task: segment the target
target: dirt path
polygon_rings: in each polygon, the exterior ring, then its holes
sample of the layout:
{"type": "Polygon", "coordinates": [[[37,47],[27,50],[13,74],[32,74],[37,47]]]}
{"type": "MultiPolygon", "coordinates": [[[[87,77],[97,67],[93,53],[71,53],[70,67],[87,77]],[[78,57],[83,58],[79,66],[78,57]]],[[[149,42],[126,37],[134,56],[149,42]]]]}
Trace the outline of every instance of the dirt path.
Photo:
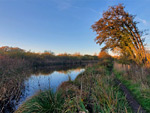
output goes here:
{"type": "Polygon", "coordinates": [[[126,96],[126,98],[129,104],[135,113],[146,113],[146,112],[141,106],[133,97],[129,90],[127,89],[125,85],[124,85],[117,79],[115,79],[115,82],[120,88],[124,93],[126,96]]]}

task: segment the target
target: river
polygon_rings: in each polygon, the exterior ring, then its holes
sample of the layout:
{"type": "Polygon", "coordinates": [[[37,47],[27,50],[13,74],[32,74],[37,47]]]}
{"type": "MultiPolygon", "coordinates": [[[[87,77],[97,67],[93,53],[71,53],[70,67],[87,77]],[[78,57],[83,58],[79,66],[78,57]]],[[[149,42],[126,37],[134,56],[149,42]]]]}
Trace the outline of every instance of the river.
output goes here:
{"type": "Polygon", "coordinates": [[[19,100],[15,106],[15,110],[16,109],[24,102],[28,99],[30,98],[39,92],[44,91],[50,89],[51,89],[55,92],[61,83],[62,83],[69,80],[70,77],[72,79],[70,80],[75,80],[75,79],[80,73],[84,72],[84,68],[83,66],[67,67],[62,66],[64,67],[57,66],[59,67],[57,67],[53,69],[50,67],[49,69],[48,67],[41,69],[39,69],[32,74],[25,80],[24,81],[24,89],[22,90],[22,94],[19,100]]]}

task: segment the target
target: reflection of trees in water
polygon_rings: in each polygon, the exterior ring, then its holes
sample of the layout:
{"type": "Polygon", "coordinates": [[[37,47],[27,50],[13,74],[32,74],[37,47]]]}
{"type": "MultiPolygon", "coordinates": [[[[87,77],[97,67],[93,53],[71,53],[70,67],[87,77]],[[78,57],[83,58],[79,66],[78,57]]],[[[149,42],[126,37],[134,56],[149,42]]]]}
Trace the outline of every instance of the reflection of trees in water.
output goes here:
{"type": "Polygon", "coordinates": [[[56,71],[59,73],[67,74],[71,72],[72,71],[76,72],[80,72],[81,70],[82,68],[83,70],[83,67],[79,67],[77,68],[73,69],[75,68],[71,69],[65,70],[56,71]]]}
{"type": "Polygon", "coordinates": [[[67,64],[69,65],[61,65],[49,66],[39,67],[35,69],[34,68],[32,74],[37,75],[37,76],[42,74],[43,75],[49,75],[55,71],[59,71],[57,72],[61,73],[67,74],[69,72],[67,71],[74,70],[77,72],[79,72],[81,68],[84,68],[85,67],[85,63],[84,65],[71,65],[67,64]]]}

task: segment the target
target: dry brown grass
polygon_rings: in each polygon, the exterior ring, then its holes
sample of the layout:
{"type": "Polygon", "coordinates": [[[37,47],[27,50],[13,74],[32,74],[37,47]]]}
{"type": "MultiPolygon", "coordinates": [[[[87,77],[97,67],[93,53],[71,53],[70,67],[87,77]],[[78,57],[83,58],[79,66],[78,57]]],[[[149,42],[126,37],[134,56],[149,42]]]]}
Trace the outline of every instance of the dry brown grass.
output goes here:
{"type": "Polygon", "coordinates": [[[114,69],[118,70],[119,71],[125,71],[125,72],[129,70],[130,69],[130,65],[122,64],[120,64],[116,62],[114,62],[114,69]]]}
{"type": "Polygon", "coordinates": [[[25,61],[20,59],[16,59],[5,56],[0,56],[0,112],[5,112],[7,108],[7,111],[13,111],[13,103],[18,101],[21,94],[21,90],[23,86],[22,85],[22,81],[25,77],[26,76],[28,71],[27,72],[28,68],[28,63],[25,61]],[[16,101],[13,101],[14,100],[16,101]]]}
{"type": "Polygon", "coordinates": [[[114,62],[114,69],[120,72],[123,72],[122,76],[123,75],[125,79],[130,80],[135,83],[140,83],[141,87],[141,89],[145,89],[150,88],[150,84],[149,80],[150,76],[150,68],[146,66],[140,67],[136,65],[131,64],[129,65],[124,64],[120,64],[116,62],[114,62]]]}

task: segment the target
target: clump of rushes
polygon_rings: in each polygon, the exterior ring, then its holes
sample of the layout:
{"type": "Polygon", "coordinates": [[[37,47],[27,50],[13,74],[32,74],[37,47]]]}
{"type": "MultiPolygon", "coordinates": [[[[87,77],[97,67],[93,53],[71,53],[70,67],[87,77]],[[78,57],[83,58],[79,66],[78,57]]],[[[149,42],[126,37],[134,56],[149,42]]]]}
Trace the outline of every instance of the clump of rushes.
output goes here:
{"type": "Polygon", "coordinates": [[[30,99],[21,106],[15,113],[61,113],[62,109],[63,109],[64,99],[63,100],[61,92],[58,92],[54,93],[50,90],[47,90],[49,91],[39,93],[39,94],[30,99]]]}

